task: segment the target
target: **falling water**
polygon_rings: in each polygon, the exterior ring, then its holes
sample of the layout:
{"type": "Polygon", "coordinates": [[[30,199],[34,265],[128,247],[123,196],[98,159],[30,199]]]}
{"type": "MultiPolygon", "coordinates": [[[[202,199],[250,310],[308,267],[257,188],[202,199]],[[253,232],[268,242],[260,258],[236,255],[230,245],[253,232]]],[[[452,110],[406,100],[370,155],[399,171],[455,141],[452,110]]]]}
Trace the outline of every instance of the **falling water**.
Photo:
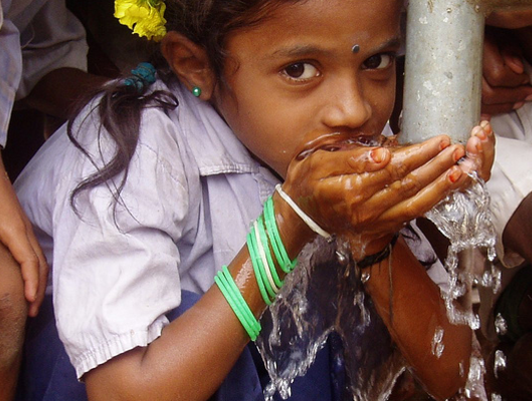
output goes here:
{"type": "Polygon", "coordinates": [[[501,272],[494,264],[490,262],[490,269],[480,273],[475,272],[470,260],[466,260],[467,263],[459,263],[461,255],[466,255],[475,249],[486,249],[488,261],[493,262],[496,256],[495,247],[496,238],[491,218],[489,193],[481,180],[472,175],[473,185],[463,192],[454,192],[430,211],[426,215],[450,241],[448,253],[445,263],[446,268],[450,276],[449,280],[450,288],[444,296],[450,321],[457,324],[467,324],[474,330],[478,329],[480,325],[479,318],[467,303],[461,307],[457,306],[457,301],[468,294],[474,283],[491,288],[494,293],[498,292],[500,288],[501,272]]]}
{"type": "MultiPolygon", "coordinates": [[[[426,215],[450,241],[445,267],[449,275],[449,289],[444,295],[449,320],[456,324],[468,324],[472,330],[477,330],[480,326],[479,316],[474,313],[470,298],[471,290],[474,284],[489,288],[496,294],[500,289],[501,283],[501,272],[493,263],[496,257],[495,246],[496,237],[491,218],[489,194],[483,181],[472,175],[473,185],[463,192],[455,192],[430,211],[426,215]],[[480,272],[476,271],[471,256],[474,249],[485,249],[490,268],[480,272]]],[[[459,399],[488,399],[484,387],[485,362],[481,355],[480,346],[475,338],[470,364],[468,379],[459,399]]],[[[500,318],[498,325],[504,325],[500,318]]]]}
{"type": "MultiPolygon", "coordinates": [[[[363,289],[363,278],[349,256],[350,252],[337,243],[329,244],[320,238],[306,247],[299,258],[299,266],[287,279],[277,301],[268,309],[262,319],[263,331],[256,342],[271,380],[265,391],[266,401],[271,400],[277,391],[283,399],[289,398],[294,380],[306,373],[332,332],[337,333],[343,345],[335,354],[341,355],[346,375],[344,387],[354,401],[371,400],[387,400],[396,379],[406,368],[405,362],[394,346],[386,328],[363,289]]],[[[479,319],[473,312],[469,303],[466,308],[457,306],[456,301],[465,296],[473,283],[492,287],[495,293],[500,285],[500,274],[494,266],[486,272],[475,274],[470,267],[459,265],[459,255],[471,248],[483,248],[487,250],[488,258],[493,261],[495,239],[489,212],[489,197],[482,182],[475,179],[474,185],[463,194],[457,192],[443,201],[428,213],[429,217],[451,241],[446,265],[449,275],[449,291],[442,295],[446,303],[449,319],[457,324],[467,324],[473,329],[478,329],[479,319]]],[[[474,347],[469,371],[462,374],[468,377],[466,386],[457,399],[464,400],[474,398],[487,400],[483,380],[486,369],[478,347],[474,347]]],[[[439,358],[444,350],[443,337],[444,333],[442,328],[435,330],[432,345],[432,353],[439,358]]]]}
{"type": "Polygon", "coordinates": [[[393,345],[386,328],[363,289],[360,274],[346,253],[337,250],[337,246],[319,239],[304,250],[298,259],[298,267],[287,279],[278,299],[269,309],[262,320],[263,330],[256,342],[272,381],[265,391],[265,399],[270,401],[277,390],[283,399],[289,398],[291,384],[299,376],[303,376],[314,361],[317,353],[325,344],[330,333],[334,331],[341,340],[340,346],[332,344],[330,352],[342,359],[341,363],[345,368],[345,383],[340,390],[346,389],[352,396],[351,400],[386,400],[396,379],[405,368],[404,361],[393,345]]]}

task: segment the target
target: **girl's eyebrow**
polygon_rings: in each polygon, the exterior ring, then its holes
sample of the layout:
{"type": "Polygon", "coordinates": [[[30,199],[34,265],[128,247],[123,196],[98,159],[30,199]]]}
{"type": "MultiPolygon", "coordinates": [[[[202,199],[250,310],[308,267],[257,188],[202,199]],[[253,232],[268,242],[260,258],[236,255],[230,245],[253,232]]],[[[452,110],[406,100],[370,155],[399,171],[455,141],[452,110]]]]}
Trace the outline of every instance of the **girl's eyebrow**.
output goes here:
{"type": "Polygon", "coordinates": [[[387,40],[387,41],[376,48],[372,50],[372,53],[378,53],[390,48],[398,48],[402,46],[403,42],[403,41],[401,36],[397,36],[387,40]]]}
{"type": "MultiPolygon", "coordinates": [[[[277,58],[297,58],[319,54],[328,57],[334,57],[334,52],[330,50],[313,45],[296,45],[292,47],[286,47],[275,50],[274,52],[267,56],[268,58],[272,57],[277,58]]],[[[399,36],[395,36],[371,50],[370,53],[378,53],[390,48],[399,48],[402,43],[402,38],[399,36]]],[[[363,45],[360,45],[362,51],[364,51],[363,45]]],[[[353,43],[354,46],[357,43],[353,43]]],[[[351,48],[346,49],[350,50],[351,48]]]]}
{"type": "Polygon", "coordinates": [[[326,56],[333,56],[333,52],[329,50],[312,45],[294,45],[296,46],[282,48],[275,51],[270,55],[273,57],[284,58],[288,57],[290,58],[294,57],[296,58],[306,56],[313,54],[320,54],[326,56]]]}

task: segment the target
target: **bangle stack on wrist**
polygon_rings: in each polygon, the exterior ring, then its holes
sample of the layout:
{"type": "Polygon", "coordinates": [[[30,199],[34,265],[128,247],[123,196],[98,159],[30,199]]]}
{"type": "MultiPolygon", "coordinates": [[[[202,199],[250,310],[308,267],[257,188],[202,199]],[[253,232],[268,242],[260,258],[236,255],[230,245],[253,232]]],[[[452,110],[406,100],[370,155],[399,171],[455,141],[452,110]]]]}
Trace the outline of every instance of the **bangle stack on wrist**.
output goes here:
{"type": "MultiPolygon", "coordinates": [[[[254,222],[251,230],[247,237],[247,245],[259,289],[264,302],[268,305],[272,303],[284,284],[284,280],[280,279],[274,259],[283,272],[290,273],[297,263],[297,259],[291,260],[282,241],[276,222],[272,197],[269,197],[265,205],[264,213],[254,222]]],[[[251,339],[255,341],[261,329],[260,324],[253,314],[235,283],[226,266],[215,277],[216,283],[232,309],[251,339]]]]}

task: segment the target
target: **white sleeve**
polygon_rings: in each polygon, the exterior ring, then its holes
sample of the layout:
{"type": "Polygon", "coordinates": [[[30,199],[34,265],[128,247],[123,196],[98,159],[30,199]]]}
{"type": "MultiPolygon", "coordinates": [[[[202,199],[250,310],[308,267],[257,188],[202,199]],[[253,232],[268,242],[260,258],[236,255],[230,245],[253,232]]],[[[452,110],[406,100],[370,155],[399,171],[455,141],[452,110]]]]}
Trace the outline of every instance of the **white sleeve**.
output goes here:
{"type": "Polygon", "coordinates": [[[19,31],[12,22],[6,18],[2,2],[0,2],[0,146],[4,147],[6,143],[9,123],[16,92],[20,79],[22,67],[22,58],[20,48],[19,31]]]}
{"type": "Polygon", "coordinates": [[[491,178],[487,184],[491,199],[491,207],[494,226],[497,236],[497,251],[499,258],[506,267],[515,267],[524,260],[516,254],[504,249],[502,242],[502,234],[507,223],[523,199],[532,192],[532,144],[520,140],[497,137],[496,156],[491,178]]]}
{"type": "MultiPolygon", "coordinates": [[[[81,192],[75,199],[77,215],[70,205],[72,191],[83,178],[94,172],[94,167],[69,141],[64,131],[58,132],[46,143],[16,182],[17,192],[30,218],[40,226],[45,227],[40,221],[52,221],[53,225],[47,229],[53,237],[52,274],[54,307],[59,334],[79,378],[88,371],[116,356],[139,346],[145,346],[160,336],[163,327],[169,322],[164,314],[180,305],[181,299],[181,286],[179,269],[181,257],[177,244],[182,237],[189,210],[188,184],[175,139],[168,132],[173,129],[163,112],[154,109],[144,112],[141,137],[130,165],[127,182],[116,205],[116,214],[112,207],[114,199],[108,186],[104,184],[81,192]]],[[[97,142],[97,126],[87,119],[85,127],[78,135],[85,148],[98,160],[100,150],[108,156],[113,153],[113,144],[106,141],[102,132],[102,142],[97,142]]],[[[111,182],[111,186],[120,184],[118,179],[111,182]]]]}
{"type": "Polygon", "coordinates": [[[39,80],[48,73],[56,69],[64,67],[70,67],[87,71],[87,56],[88,48],[85,38],[85,30],[80,21],[66,8],[65,0],[49,0],[35,16],[21,34],[21,43],[23,59],[23,76],[17,92],[17,99],[21,99],[28,95],[39,80]]]}

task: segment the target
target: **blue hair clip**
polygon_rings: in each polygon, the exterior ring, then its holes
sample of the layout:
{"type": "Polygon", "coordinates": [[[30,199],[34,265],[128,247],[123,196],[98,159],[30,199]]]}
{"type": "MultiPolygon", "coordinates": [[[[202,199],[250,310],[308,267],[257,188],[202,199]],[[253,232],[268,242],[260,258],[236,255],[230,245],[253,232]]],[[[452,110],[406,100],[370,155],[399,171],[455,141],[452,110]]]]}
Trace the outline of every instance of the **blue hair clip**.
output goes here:
{"type": "Polygon", "coordinates": [[[134,87],[138,93],[142,93],[146,88],[148,86],[152,84],[156,81],[155,75],[156,71],[155,67],[151,64],[147,62],[141,62],[136,68],[131,71],[132,76],[126,78],[123,82],[124,85],[128,87],[134,87]]]}

